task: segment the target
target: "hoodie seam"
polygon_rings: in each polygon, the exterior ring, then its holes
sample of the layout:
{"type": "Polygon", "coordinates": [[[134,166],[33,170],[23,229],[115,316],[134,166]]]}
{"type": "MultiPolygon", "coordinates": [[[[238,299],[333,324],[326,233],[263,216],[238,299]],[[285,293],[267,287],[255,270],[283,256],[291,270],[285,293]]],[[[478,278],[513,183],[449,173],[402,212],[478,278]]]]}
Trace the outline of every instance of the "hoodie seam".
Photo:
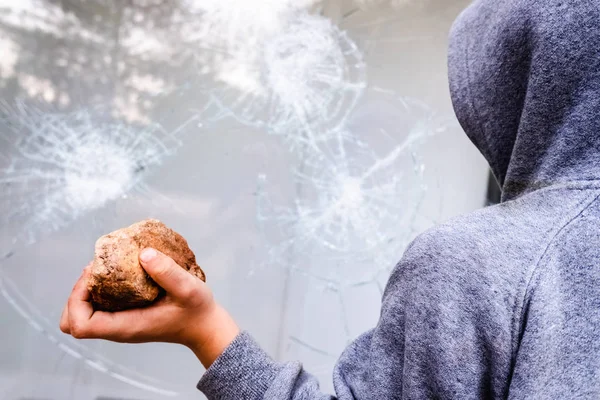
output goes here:
{"type": "MultiPolygon", "coordinates": [[[[595,188],[595,193],[580,201],[575,208],[576,210],[581,208],[575,215],[570,218],[553,234],[551,239],[547,243],[542,252],[539,258],[530,272],[525,278],[526,283],[524,292],[520,301],[515,302],[515,309],[513,313],[513,327],[511,336],[512,346],[512,363],[514,369],[520,345],[516,339],[517,333],[522,325],[524,316],[523,313],[527,299],[532,290],[533,284],[538,276],[541,269],[541,264],[549,252],[550,248],[554,243],[557,237],[569,227],[573,223],[581,217],[590,206],[600,199],[599,188],[595,188]]],[[[577,191],[589,190],[589,188],[572,188],[569,190],[579,190],[577,191]]]]}
{"type": "Polygon", "coordinates": [[[555,191],[562,190],[573,191],[577,191],[600,190],[600,179],[591,179],[589,180],[577,180],[571,181],[552,184],[544,187],[539,188],[524,192],[515,197],[508,199],[504,200],[501,204],[505,204],[521,199],[522,197],[537,193],[555,191]]]}

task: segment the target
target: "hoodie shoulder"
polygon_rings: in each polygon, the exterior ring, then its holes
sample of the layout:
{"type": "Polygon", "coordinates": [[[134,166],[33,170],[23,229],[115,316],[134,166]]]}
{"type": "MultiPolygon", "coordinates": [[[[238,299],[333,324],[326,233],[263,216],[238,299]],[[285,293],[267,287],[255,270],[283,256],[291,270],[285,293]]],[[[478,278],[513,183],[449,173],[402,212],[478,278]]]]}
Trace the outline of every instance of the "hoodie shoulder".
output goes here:
{"type": "Polygon", "coordinates": [[[408,248],[406,255],[410,257],[425,257],[435,261],[452,260],[465,266],[469,265],[481,269],[486,267],[507,270],[522,269],[539,261],[548,247],[564,228],[580,217],[590,217],[593,204],[600,194],[600,185],[585,182],[546,188],[498,205],[481,209],[471,213],[457,217],[430,229],[417,237],[408,248]]]}
{"type": "Polygon", "coordinates": [[[441,299],[452,297],[457,303],[468,302],[479,304],[481,313],[492,312],[512,320],[513,328],[517,329],[526,294],[537,266],[561,232],[576,219],[581,217],[600,194],[600,188],[572,185],[572,187],[549,188],[537,191],[514,200],[458,217],[431,229],[420,235],[413,241],[392,273],[386,296],[393,297],[395,285],[410,286],[420,297],[419,301],[429,302],[431,297],[441,299]]]}
{"type": "Polygon", "coordinates": [[[382,317],[373,339],[385,344],[392,340],[394,347],[401,336],[407,348],[403,356],[413,367],[406,375],[414,374],[414,382],[433,368],[445,368],[461,379],[456,385],[458,393],[468,394],[481,383],[483,396],[505,398],[508,393],[507,383],[520,346],[527,307],[527,297],[538,265],[553,243],[561,240],[561,232],[566,233],[565,228],[581,217],[599,195],[600,190],[587,188],[556,188],[540,190],[510,202],[478,211],[452,220],[427,231],[413,241],[392,273],[383,298],[382,317]],[[482,382],[483,376],[490,381],[482,382]]]}

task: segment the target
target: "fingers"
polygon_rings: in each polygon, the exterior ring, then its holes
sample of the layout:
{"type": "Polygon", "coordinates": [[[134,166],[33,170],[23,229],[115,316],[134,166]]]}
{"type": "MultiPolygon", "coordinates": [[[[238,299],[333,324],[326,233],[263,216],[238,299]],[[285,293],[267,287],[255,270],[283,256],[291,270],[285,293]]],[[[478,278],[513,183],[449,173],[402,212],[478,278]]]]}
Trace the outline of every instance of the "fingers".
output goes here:
{"type": "MultiPolygon", "coordinates": [[[[70,334],[69,314],[68,309],[68,303],[65,305],[61,314],[60,321],[59,325],[60,329],[63,333],[70,334]]],[[[79,287],[81,281],[86,280],[87,276],[86,274],[89,273],[89,269],[91,265],[90,262],[84,269],[73,289],[74,290],[79,287]]]]}
{"type": "Polygon", "coordinates": [[[140,255],[140,261],[142,266],[155,282],[164,289],[170,296],[180,299],[188,299],[197,288],[197,279],[177,264],[169,257],[153,249],[144,249],[140,255]]]}
{"type": "Polygon", "coordinates": [[[71,332],[73,336],[79,339],[100,339],[128,343],[135,343],[151,341],[156,339],[162,333],[159,327],[168,325],[164,320],[173,314],[167,307],[157,305],[142,309],[133,309],[114,313],[108,312],[96,311],[86,323],[81,325],[80,330],[76,332],[71,332]]]}
{"type": "Polygon", "coordinates": [[[71,329],[71,333],[75,338],[82,339],[102,339],[122,342],[126,342],[135,336],[135,332],[139,331],[138,323],[141,319],[134,314],[139,314],[140,310],[134,310],[114,313],[99,311],[94,312],[89,319],[81,324],[78,330],[71,329]]]}
{"type": "Polygon", "coordinates": [[[167,291],[168,296],[149,307],[118,312],[110,312],[94,311],[91,301],[91,295],[86,286],[90,270],[86,269],[76,284],[61,316],[60,327],[62,331],[79,339],[102,339],[120,342],[135,343],[158,340],[175,341],[180,329],[172,322],[179,320],[175,315],[182,312],[182,306],[194,305],[188,301],[197,297],[202,282],[175,263],[171,258],[153,249],[146,249],[140,255],[140,263],[147,272],[161,287],[167,291]]]}
{"type": "Polygon", "coordinates": [[[66,314],[69,326],[69,333],[75,337],[83,337],[85,328],[88,324],[90,319],[94,313],[93,307],[90,301],[90,294],[87,288],[87,270],[84,270],[84,272],[77,282],[72,292],[67,304],[68,309],[66,314]]]}
{"type": "Polygon", "coordinates": [[[142,309],[132,310],[115,313],[95,311],[90,301],[90,294],[87,288],[87,269],[76,283],[61,317],[60,327],[63,332],[69,334],[78,339],[103,339],[121,342],[133,342],[146,339],[139,334],[145,332],[154,333],[147,325],[157,318],[151,314],[156,312],[149,309],[142,309]]]}
{"type": "Polygon", "coordinates": [[[59,326],[61,331],[66,334],[70,334],[70,330],[68,316],[68,305],[64,305],[66,306],[64,307],[60,318],[60,322],[59,326]]]}

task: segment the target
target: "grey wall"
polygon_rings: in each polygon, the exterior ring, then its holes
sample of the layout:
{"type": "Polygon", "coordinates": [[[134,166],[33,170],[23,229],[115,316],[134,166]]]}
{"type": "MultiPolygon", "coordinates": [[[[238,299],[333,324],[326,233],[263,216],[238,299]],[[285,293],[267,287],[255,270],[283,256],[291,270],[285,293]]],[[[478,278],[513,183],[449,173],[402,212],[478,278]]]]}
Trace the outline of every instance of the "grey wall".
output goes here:
{"type": "MultiPolygon", "coordinates": [[[[186,399],[195,394],[194,386],[203,369],[187,350],[172,345],[154,344],[130,346],[97,341],[80,344],[61,335],[56,328],[61,309],[80,271],[93,255],[93,243],[99,235],[147,217],[157,217],[187,237],[219,301],[232,313],[241,326],[251,332],[271,355],[279,359],[300,359],[319,376],[324,387],[330,389],[331,367],[347,341],[376,324],[380,294],[397,248],[399,259],[404,243],[394,243],[390,249],[378,248],[366,257],[351,251],[340,257],[311,243],[298,249],[282,246],[286,240],[298,239],[281,232],[276,219],[263,223],[257,219],[257,201],[263,197],[259,176],[267,176],[266,190],[274,204],[292,208],[299,189],[291,172],[305,161],[282,138],[230,121],[200,127],[195,119],[176,134],[182,146],[160,166],[147,172],[141,187],[82,216],[57,232],[43,234],[32,244],[12,240],[24,228],[21,222],[5,218],[0,235],[0,255],[14,250],[14,255],[0,262],[3,295],[0,301],[0,397],[4,399],[93,399],[99,396],[139,399],[163,399],[171,390],[186,399]],[[336,279],[382,269],[368,279],[336,279]],[[324,272],[330,275],[333,284],[314,278],[324,272]]],[[[94,2],[39,2],[45,6],[26,10],[26,17],[14,18],[15,3],[7,2],[0,17],[0,47],[3,53],[0,63],[0,96],[9,104],[19,97],[38,105],[45,102],[65,111],[99,101],[109,103],[119,118],[135,122],[156,121],[172,132],[193,117],[206,99],[200,92],[179,90],[189,70],[154,53],[132,54],[117,45],[129,14],[118,7],[96,6],[94,2]],[[78,17],[56,17],[52,3],[78,17]],[[154,76],[152,84],[135,86],[140,76],[154,76]],[[85,41],[76,34],[82,26],[90,31],[85,41]]],[[[467,1],[417,1],[391,13],[387,8],[350,13],[354,8],[346,3],[326,11],[364,51],[371,96],[360,105],[360,123],[379,133],[389,115],[381,104],[399,106],[395,99],[408,97],[423,104],[442,119],[453,115],[447,91],[445,55],[446,37],[451,23],[467,1]]],[[[407,208],[401,219],[385,221],[381,228],[407,239],[435,223],[483,206],[487,174],[486,164],[453,121],[449,121],[446,129],[413,148],[424,170],[413,180],[413,151],[409,151],[395,164],[406,189],[389,209],[407,208]],[[419,208],[414,207],[415,193],[419,195],[419,208]]],[[[388,127],[387,137],[361,129],[362,138],[382,154],[407,138],[400,119],[397,127],[388,127]]],[[[0,173],[8,177],[13,138],[1,143],[0,173]]],[[[418,106],[406,108],[400,116],[407,126],[414,126],[423,114],[418,106]]],[[[2,215],[10,215],[15,193],[0,201],[2,215]]],[[[144,10],[147,19],[161,25],[162,10],[144,10]]],[[[22,195],[25,202],[40,188],[30,187],[22,195]]],[[[349,240],[352,246],[360,246],[360,237],[349,240]]],[[[122,8],[137,9],[134,2],[122,8]]],[[[360,151],[353,160],[363,161],[360,151]]]]}

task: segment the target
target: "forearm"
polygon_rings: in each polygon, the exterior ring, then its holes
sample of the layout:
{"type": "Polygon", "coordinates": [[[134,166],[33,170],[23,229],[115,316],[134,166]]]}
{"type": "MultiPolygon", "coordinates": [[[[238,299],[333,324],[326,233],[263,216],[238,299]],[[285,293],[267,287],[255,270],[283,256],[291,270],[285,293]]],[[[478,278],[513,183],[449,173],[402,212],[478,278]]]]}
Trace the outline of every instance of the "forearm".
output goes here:
{"type": "Polygon", "coordinates": [[[193,318],[185,329],[183,344],[190,348],[205,367],[207,371],[198,385],[198,389],[202,391],[210,398],[260,400],[266,399],[289,400],[296,399],[310,394],[310,399],[331,399],[333,398],[320,392],[317,380],[303,371],[299,363],[277,363],[266,354],[248,333],[242,333],[233,319],[223,307],[215,303],[206,312],[193,318]]]}

